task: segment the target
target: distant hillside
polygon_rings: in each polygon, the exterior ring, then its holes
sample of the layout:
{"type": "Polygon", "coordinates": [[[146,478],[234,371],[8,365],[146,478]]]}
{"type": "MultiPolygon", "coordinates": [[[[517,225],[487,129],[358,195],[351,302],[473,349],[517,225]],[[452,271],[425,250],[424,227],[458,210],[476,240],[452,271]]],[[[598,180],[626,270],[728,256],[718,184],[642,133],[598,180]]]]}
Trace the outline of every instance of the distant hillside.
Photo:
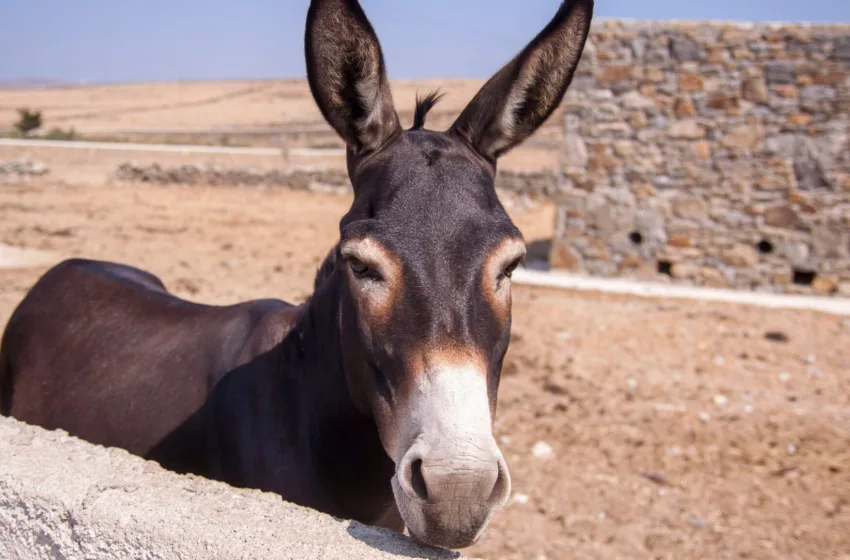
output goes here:
{"type": "Polygon", "coordinates": [[[0,78],[0,88],[7,89],[47,88],[66,86],[74,84],[65,81],[46,78],[31,78],[9,79],[4,79],[0,78]]]}

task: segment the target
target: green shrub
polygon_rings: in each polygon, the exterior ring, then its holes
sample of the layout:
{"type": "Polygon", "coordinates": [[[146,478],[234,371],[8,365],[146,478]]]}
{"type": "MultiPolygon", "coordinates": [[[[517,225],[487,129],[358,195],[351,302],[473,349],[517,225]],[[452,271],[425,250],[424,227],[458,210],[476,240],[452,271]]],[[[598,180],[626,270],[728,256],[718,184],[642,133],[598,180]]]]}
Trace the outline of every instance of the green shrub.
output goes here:
{"type": "Polygon", "coordinates": [[[66,130],[57,127],[53,127],[44,137],[47,139],[52,140],[56,140],[71,141],[79,138],[74,128],[70,128],[66,130]]]}
{"type": "Polygon", "coordinates": [[[15,124],[15,127],[21,135],[26,136],[32,131],[42,127],[42,115],[41,111],[31,111],[28,109],[18,109],[19,119],[15,124]]]}

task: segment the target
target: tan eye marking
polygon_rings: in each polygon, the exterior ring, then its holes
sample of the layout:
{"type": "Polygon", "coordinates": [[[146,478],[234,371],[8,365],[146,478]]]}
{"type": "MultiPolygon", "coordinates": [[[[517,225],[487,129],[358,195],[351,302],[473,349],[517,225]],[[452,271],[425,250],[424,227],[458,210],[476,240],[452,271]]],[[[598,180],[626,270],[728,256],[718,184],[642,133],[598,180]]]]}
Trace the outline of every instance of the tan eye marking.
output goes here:
{"type": "Polygon", "coordinates": [[[511,237],[504,240],[491,250],[485,262],[482,286],[484,295],[500,320],[505,320],[510,310],[511,292],[511,277],[516,268],[520,265],[525,257],[527,249],[524,240],[520,237],[511,237]]]}

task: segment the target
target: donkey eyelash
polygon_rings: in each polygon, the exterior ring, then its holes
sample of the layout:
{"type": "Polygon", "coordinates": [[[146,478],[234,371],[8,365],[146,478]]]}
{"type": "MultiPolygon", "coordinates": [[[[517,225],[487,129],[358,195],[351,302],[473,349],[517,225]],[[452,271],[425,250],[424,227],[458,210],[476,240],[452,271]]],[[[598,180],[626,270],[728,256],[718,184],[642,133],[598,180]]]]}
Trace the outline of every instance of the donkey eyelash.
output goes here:
{"type": "Polygon", "coordinates": [[[521,265],[524,260],[524,257],[519,257],[511,262],[508,266],[503,269],[498,278],[500,281],[506,279],[510,279],[514,271],[521,265]]]}
{"type": "Polygon", "coordinates": [[[347,264],[356,278],[360,279],[378,281],[382,281],[383,279],[379,272],[369,265],[353,256],[346,257],[347,264]]]}

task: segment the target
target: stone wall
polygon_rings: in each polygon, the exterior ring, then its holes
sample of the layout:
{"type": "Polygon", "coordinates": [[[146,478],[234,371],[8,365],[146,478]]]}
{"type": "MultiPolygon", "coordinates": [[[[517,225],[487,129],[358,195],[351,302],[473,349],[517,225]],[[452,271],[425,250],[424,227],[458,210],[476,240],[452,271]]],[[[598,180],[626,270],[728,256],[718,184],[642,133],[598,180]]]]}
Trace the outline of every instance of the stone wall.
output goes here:
{"type": "Polygon", "coordinates": [[[43,163],[24,160],[13,160],[9,161],[0,161],[0,183],[19,183],[35,177],[42,177],[49,174],[49,168],[43,163]]]}
{"type": "Polygon", "coordinates": [[[709,286],[725,286],[781,292],[850,293],[850,145],[847,138],[850,115],[850,25],[825,26],[603,21],[595,26],[576,77],[565,101],[565,141],[556,235],[551,254],[551,266],[602,276],[633,276],[709,286]]]}

